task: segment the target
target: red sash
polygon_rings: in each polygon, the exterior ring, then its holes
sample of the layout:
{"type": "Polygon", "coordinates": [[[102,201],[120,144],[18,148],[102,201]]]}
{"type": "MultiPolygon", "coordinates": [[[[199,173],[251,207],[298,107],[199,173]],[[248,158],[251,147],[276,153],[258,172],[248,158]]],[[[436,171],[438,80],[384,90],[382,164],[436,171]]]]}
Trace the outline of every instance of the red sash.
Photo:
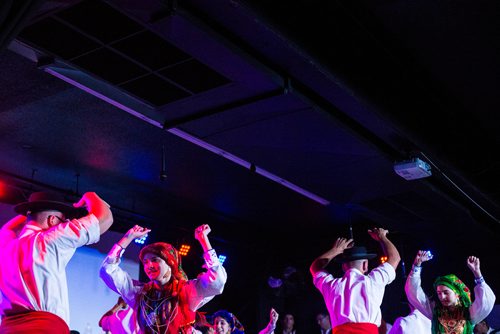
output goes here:
{"type": "Polygon", "coordinates": [[[332,334],[378,334],[378,328],[375,324],[369,323],[347,323],[337,326],[332,329],[332,334]]]}
{"type": "Polygon", "coordinates": [[[0,334],[68,334],[70,331],[68,326],[64,320],[58,316],[52,313],[43,311],[32,311],[28,312],[7,316],[2,319],[2,323],[0,325],[0,334]]]}

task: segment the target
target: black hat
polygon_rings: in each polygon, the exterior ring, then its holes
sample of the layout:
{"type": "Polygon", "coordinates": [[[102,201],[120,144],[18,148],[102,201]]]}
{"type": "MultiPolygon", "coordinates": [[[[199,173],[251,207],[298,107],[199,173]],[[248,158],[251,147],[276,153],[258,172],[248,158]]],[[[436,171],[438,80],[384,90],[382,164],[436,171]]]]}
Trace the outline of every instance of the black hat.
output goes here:
{"type": "Polygon", "coordinates": [[[73,207],[73,205],[65,202],[63,196],[56,193],[46,192],[35,192],[30,195],[28,201],[18,204],[14,208],[15,212],[19,214],[26,215],[29,213],[38,212],[48,210],[55,210],[64,213],[66,217],[73,217],[80,216],[85,214],[82,209],[73,207]]]}
{"type": "Polygon", "coordinates": [[[377,255],[373,253],[367,253],[367,251],[365,247],[361,246],[356,246],[349,248],[345,249],[343,253],[338,256],[334,258],[335,262],[343,263],[356,260],[363,259],[371,259],[373,258],[377,255]]]}

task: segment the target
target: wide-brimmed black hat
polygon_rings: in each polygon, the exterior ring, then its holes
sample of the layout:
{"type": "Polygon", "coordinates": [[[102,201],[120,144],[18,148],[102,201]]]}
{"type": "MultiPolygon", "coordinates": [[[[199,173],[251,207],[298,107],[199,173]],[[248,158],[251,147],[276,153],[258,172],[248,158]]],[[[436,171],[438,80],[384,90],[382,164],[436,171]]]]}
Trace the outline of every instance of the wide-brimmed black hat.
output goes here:
{"type": "Polygon", "coordinates": [[[353,246],[355,247],[348,248],[344,250],[342,254],[334,258],[335,262],[343,263],[356,260],[365,259],[370,259],[374,258],[377,254],[373,253],[367,253],[367,251],[365,247],[361,246],[353,246]]]}
{"type": "Polygon", "coordinates": [[[64,197],[58,193],[46,192],[43,191],[39,192],[35,192],[30,195],[27,202],[17,204],[14,208],[15,212],[19,214],[26,215],[30,213],[38,212],[48,210],[54,210],[62,212],[66,217],[75,217],[80,216],[85,214],[85,211],[80,208],[76,208],[70,203],[65,202],[64,197]]]}

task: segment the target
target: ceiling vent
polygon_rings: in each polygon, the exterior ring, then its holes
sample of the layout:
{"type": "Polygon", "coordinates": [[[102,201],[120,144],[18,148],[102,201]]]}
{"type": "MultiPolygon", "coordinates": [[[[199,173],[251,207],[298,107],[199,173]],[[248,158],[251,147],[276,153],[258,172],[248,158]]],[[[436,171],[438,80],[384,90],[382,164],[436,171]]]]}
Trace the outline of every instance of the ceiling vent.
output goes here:
{"type": "Polygon", "coordinates": [[[157,107],[182,99],[228,84],[230,80],[172,44],[137,21],[129,17],[105,2],[96,0],[86,0],[37,21],[24,29],[18,36],[18,40],[81,71],[86,73],[99,80],[104,81],[137,98],[150,106],[157,107]]]}

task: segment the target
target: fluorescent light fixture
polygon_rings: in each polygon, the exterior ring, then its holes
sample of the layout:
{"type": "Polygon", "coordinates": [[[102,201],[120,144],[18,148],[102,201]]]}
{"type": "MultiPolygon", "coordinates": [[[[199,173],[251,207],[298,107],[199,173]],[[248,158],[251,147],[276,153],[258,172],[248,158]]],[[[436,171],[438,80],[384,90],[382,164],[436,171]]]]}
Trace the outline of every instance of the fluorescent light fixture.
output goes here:
{"type": "MultiPolygon", "coordinates": [[[[325,206],[330,205],[329,201],[286,180],[235,155],[177,128],[170,128],[167,131],[196,145],[225,158],[245,168],[255,170],[256,173],[261,175],[321,204],[325,206]]],[[[162,124],[127,106],[93,89],[88,87],[52,68],[48,66],[44,68],[44,71],[82,90],[110,104],[159,128],[163,128],[162,124]]],[[[66,69],[60,69],[63,71],[66,69]]]]}

